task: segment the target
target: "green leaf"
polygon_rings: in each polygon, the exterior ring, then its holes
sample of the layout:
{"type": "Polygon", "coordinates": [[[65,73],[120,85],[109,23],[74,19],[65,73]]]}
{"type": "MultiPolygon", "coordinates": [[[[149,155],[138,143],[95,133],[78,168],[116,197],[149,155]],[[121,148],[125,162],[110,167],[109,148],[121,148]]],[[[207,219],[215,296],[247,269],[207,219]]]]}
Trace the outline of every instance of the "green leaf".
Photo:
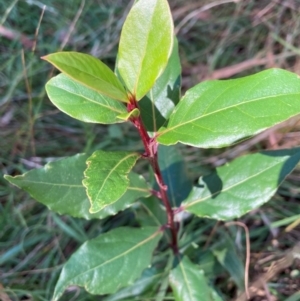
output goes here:
{"type": "Polygon", "coordinates": [[[168,187],[167,194],[173,208],[174,207],[179,207],[182,201],[186,199],[192,189],[192,183],[189,178],[186,169],[184,161],[182,156],[178,149],[174,146],[169,146],[159,145],[158,152],[158,157],[159,165],[161,169],[164,182],[168,187]]]}
{"type": "Polygon", "coordinates": [[[111,99],[80,83],[63,74],[61,74],[51,79],[46,85],[46,90],[49,98],[55,106],[56,106],[62,111],[72,117],[85,122],[95,123],[110,124],[120,122],[124,122],[117,117],[121,114],[127,114],[126,106],[118,101],[111,99]]]}
{"type": "Polygon", "coordinates": [[[175,269],[172,270],[169,277],[174,296],[176,301],[197,301],[201,300],[210,301],[221,301],[221,299],[215,291],[210,287],[208,285],[203,271],[201,270],[186,257],[181,258],[178,263],[175,269]]]}
{"type": "Polygon", "coordinates": [[[139,100],[149,91],[154,84],[156,80],[162,73],[166,66],[172,50],[173,44],[173,22],[169,6],[167,0],[139,0],[132,8],[127,17],[124,23],[120,39],[118,58],[118,70],[129,91],[139,100]]]}
{"type": "Polygon", "coordinates": [[[76,52],[58,52],[42,57],[42,58],[50,63],[62,72],[70,77],[74,80],[94,90],[111,98],[119,100],[124,102],[128,102],[127,92],[120,81],[110,68],[98,59],[90,55],[76,52]]]}
{"type": "Polygon", "coordinates": [[[129,185],[128,174],[141,154],[130,152],[107,152],[99,150],[94,152],[92,156],[88,158],[87,162],[88,166],[84,173],[85,177],[82,184],[87,188],[87,193],[91,203],[90,213],[95,213],[103,209],[107,206],[117,201],[126,191],[129,185]]]}
{"type": "Polygon", "coordinates": [[[202,217],[207,217],[222,220],[229,220],[237,218],[254,209],[259,207],[270,199],[274,194],[287,175],[295,168],[300,159],[300,148],[288,150],[267,151],[256,154],[242,156],[228,164],[216,169],[216,172],[212,174],[199,179],[199,184],[192,191],[186,200],[182,204],[184,210],[202,217]]]}
{"type": "Polygon", "coordinates": [[[146,292],[156,284],[160,281],[163,276],[163,273],[158,271],[156,268],[152,267],[147,269],[142,273],[141,279],[140,277],[132,286],[124,288],[119,291],[115,294],[111,295],[104,299],[104,301],[122,301],[128,298],[128,299],[133,300],[134,297],[141,297],[142,294],[146,292]]]}
{"type": "Polygon", "coordinates": [[[141,114],[140,113],[139,109],[136,108],[132,110],[132,111],[120,114],[118,117],[120,119],[126,121],[133,117],[137,117],[141,114]]]}
{"type": "Polygon", "coordinates": [[[210,81],[204,82],[194,87],[188,91],[179,103],[170,117],[167,127],[161,129],[157,138],[157,142],[167,145],[175,144],[179,142],[190,145],[203,148],[215,148],[227,146],[240,140],[256,134],[285,120],[300,113],[300,81],[298,75],[279,69],[270,69],[251,76],[238,79],[219,81],[210,81]]]}
{"type": "Polygon", "coordinates": [[[86,160],[88,156],[83,154],[79,154],[74,156],[49,163],[43,168],[32,170],[22,175],[13,177],[6,175],[4,178],[14,185],[26,191],[35,199],[39,202],[45,205],[51,210],[60,214],[67,214],[76,217],[88,219],[103,218],[115,214],[119,211],[123,210],[129,206],[140,197],[145,197],[150,195],[148,187],[143,177],[131,172],[129,175],[130,184],[123,196],[113,204],[107,206],[100,211],[94,214],[89,213],[90,203],[86,194],[85,188],[82,184],[84,170],[86,169],[86,160]]]}
{"type": "Polygon", "coordinates": [[[140,225],[143,226],[160,226],[160,227],[166,224],[167,222],[167,218],[165,208],[161,205],[160,200],[153,196],[150,196],[150,197],[139,200],[139,204],[140,206],[135,208],[137,211],[136,218],[140,225]]]}
{"type": "Polygon", "coordinates": [[[245,290],[244,279],[245,272],[244,265],[240,257],[237,253],[237,249],[233,242],[231,238],[226,232],[222,232],[222,237],[220,242],[215,245],[212,249],[213,254],[217,259],[220,264],[227,270],[237,286],[238,286],[239,290],[243,291],[245,290]]]}
{"type": "Polygon", "coordinates": [[[197,263],[199,267],[204,273],[207,279],[215,279],[216,275],[218,275],[224,272],[224,269],[216,259],[211,250],[210,249],[202,252],[198,252],[196,257],[195,260],[197,260],[197,263]],[[199,259],[196,258],[199,257],[199,259]]]}
{"type": "Polygon", "coordinates": [[[139,105],[141,112],[142,119],[148,131],[152,132],[156,132],[165,122],[173,111],[175,107],[179,101],[180,97],[181,75],[181,68],[178,50],[178,43],[176,37],[174,40],[173,50],[168,62],[166,68],[161,76],[157,80],[152,88],[147,94],[146,96],[141,99],[139,105]]]}
{"type": "Polygon", "coordinates": [[[139,228],[129,228],[125,227],[115,229],[83,244],[71,257],[65,265],[61,273],[54,292],[53,301],[58,300],[66,288],[72,285],[76,285],[84,287],[89,293],[102,295],[114,293],[123,287],[133,284],[136,279],[141,275],[143,270],[148,267],[151,262],[152,254],[158,243],[162,235],[160,231],[155,227],[139,228]]]}
{"type": "Polygon", "coordinates": [[[105,207],[101,210],[96,213],[101,218],[111,215],[113,215],[117,213],[117,212],[129,207],[131,204],[140,198],[149,196],[150,195],[150,191],[148,186],[143,176],[130,172],[128,176],[130,182],[126,192],[125,193],[122,197],[112,204],[105,207]]]}

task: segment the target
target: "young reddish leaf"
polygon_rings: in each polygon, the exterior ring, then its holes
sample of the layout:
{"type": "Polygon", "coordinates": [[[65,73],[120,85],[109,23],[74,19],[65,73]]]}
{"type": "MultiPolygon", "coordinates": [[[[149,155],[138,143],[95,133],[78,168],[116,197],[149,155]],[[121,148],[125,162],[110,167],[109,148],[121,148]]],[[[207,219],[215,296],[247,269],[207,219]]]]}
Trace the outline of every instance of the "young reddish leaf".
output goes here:
{"type": "Polygon", "coordinates": [[[172,50],[173,42],[173,22],[169,6],[167,0],[139,0],[132,8],[126,19],[121,33],[118,56],[118,70],[129,91],[139,100],[151,89],[157,79],[162,73],[166,66],[172,50]]]}
{"type": "Polygon", "coordinates": [[[129,185],[124,195],[114,203],[93,214],[89,213],[90,203],[86,193],[86,190],[82,183],[86,166],[87,155],[82,154],[77,155],[49,163],[41,168],[32,170],[22,175],[13,177],[6,175],[5,178],[12,184],[26,191],[35,199],[39,202],[45,205],[51,210],[60,214],[65,214],[81,218],[89,219],[104,218],[108,216],[113,215],[129,206],[140,197],[146,197],[150,195],[149,189],[144,178],[132,172],[129,173],[129,185]]]}
{"type": "Polygon", "coordinates": [[[85,288],[89,293],[101,295],[114,293],[123,287],[131,285],[141,275],[143,270],[148,267],[151,261],[152,254],[163,234],[155,227],[135,228],[124,227],[115,229],[83,244],[71,257],[65,265],[61,273],[54,292],[53,301],[57,301],[67,287],[73,285],[77,285],[85,288]]]}
{"type": "Polygon", "coordinates": [[[192,191],[182,205],[185,210],[200,217],[207,217],[219,220],[229,220],[240,217],[250,211],[259,207],[269,200],[275,193],[278,187],[289,173],[295,168],[300,159],[300,148],[287,150],[269,151],[243,156],[238,158],[222,167],[217,168],[215,173],[199,179],[199,184],[192,191]]]}
{"type": "Polygon", "coordinates": [[[48,96],[52,103],[69,116],[85,122],[108,124],[122,122],[124,121],[117,117],[122,114],[128,113],[124,104],[99,93],[92,89],[78,82],[63,74],[61,74],[51,79],[46,85],[46,89],[48,96]]]}
{"type": "Polygon", "coordinates": [[[82,184],[86,187],[87,193],[91,203],[90,213],[95,213],[103,209],[107,206],[117,201],[126,191],[129,185],[128,175],[137,160],[140,156],[140,154],[131,152],[107,152],[99,150],[94,152],[92,156],[88,158],[87,162],[88,166],[84,173],[85,177],[82,184]]]}
{"type": "Polygon", "coordinates": [[[256,134],[285,120],[300,113],[300,80],[298,75],[279,69],[270,69],[251,76],[233,80],[215,81],[209,81],[201,83],[188,91],[176,107],[170,118],[166,128],[161,128],[157,139],[159,143],[167,145],[175,144],[179,142],[190,145],[203,148],[217,148],[227,146],[240,140],[256,134]]]}
{"type": "Polygon", "coordinates": [[[176,301],[198,301],[202,300],[209,301],[223,301],[218,295],[212,288],[208,286],[207,281],[205,277],[204,272],[189,260],[185,255],[182,259],[178,258],[178,263],[176,267],[172,270],[169,277],[175,300],[176,301]]]}
{"type": "Polygon", "coordinates": [[[90,55],[76,52],[58,52],[41,57],[53,65],[63,73],[67,75],[76,81],[94,90],[111,98],[119,100],[124,102],[128,102],[127,94],[125,89],[120,81],[110,68],[98,59],[90,55]]]}

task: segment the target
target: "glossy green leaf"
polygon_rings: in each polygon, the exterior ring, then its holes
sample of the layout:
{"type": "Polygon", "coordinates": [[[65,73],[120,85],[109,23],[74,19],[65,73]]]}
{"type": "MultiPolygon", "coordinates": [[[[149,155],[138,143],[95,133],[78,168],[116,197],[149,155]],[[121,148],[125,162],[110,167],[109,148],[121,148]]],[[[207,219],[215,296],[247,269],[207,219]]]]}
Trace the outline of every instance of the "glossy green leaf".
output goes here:
{"type": "Polygon", "coordinates": [[[222,220],[229,220],[237,218],[250,211],[257,208],[269,200],[274,194],[278,187],[289,173],[293,170],[300,160],[300,149],[271,151],[267,151],[255,154],[243,156],[222,167],[217,168],[215,173],[199,179],[198,187],[194,187],[188,198],[183,203],[183,209],[200,217],[207,217],[222,220]]]}
{"type": "Polygon", "coordinates": [[[118,56],[118,71],[125,83],[129,91],[139,100],[148,92],[165,69],[173,47],[173,23],[171,13],[167,0],[139,0],[132,8],[126,19],[121,33],[118,56]]]}
{"type": "Polygon", "coordinates": [[[181,77],[181,68],[178,50],[178,43],[176,37],[174,40],[173,50],[168,62],[166,68],[161,76],[157,80],[154,85],[144,98],[142,98],[139,104],[141,112],[142,119],[148,131],[152,132],[156,132],[165,122],[173,111],[175,107],[179,101],[180,97],[181,77]]]}
{"type": "Polygon", "coordinates": [[[106,207],[94,214],[89,213],[90,203],[86,194],[86,190],[82,183],[83,178],[83,174],[86,168],[86,160],[88,156],[83,154],[79,154],[74,156],[59,160],[48,164],[42,168],[32,170],[22,175],[13,177],[6,175],[5,177],[9,182],[26,191],[35,199],[39,202],[45,205],[51,210],[60,214],[66,214],[75,217],[88,219],[103,218],[115,214],[119,211],[123,210],[128,207],[139,198],[149,196],[149,189],[143,177],[131,172],[129,176],[130,183],[124,195],[114,203],[106,207]]]}
{"type": "MultiPolygon", "coordinates": [[[[152,195],[147,198],[143,198],[138,201],[134,207],[136,219],[138,223],[141,227],[146,227],[150,226],[163,227],[167,224],[167,215],[166,210],[161,201],[152,195]]],[[[164,232],[164,238],[161,244],[162,248],[166,247],[167,249],[172,243],[171,234],[168,230],[164,232]]]]}
{"type": "Polygon", "coordinates": [[[96,213],[96,215],[100,217],[98,218],[103,218],[110,215],[114,215],[118,212],[123,210],[129,207],[132,203],[136,201],[140,198],[149,196],[150,195],[150,191],[148,186],[144,178],[140,175],[130,172],[128,176],[130,182],[124,195],[122,195],[120,199],[110,205],[109,205],[105,207],[101,210],[96,213]]]}
{"type": "Polygon", "coordinates": [[[181,154],[178,149],[174,146],[169,146],[159,145],[158,152],[158,159],[164,181],[164,182],[168,187],[167,194],[173,208],[174,207],[179,207],[182,201],[186,199],[192,189],[192,183],[188,176],[183,158],[181,154]]]}
{"type": "Polygon", "coordinates": [[[52,103],[62,111],[72,117],[85,122],[95,123],[110,124],[123,121],[117,117],[121,114],[127,114],[126,107],[121,102],[111,99],[80,83],[63,74],[60,74],[52,79],[46,84],[46,89],[48,96],[52,103]]]}
{"type": "Polygon", "coordinates": [[[42,58],[50,63],[62,72],[70,77],[74,80],[94,90],[111,98],[119,100],[124,102],[128,102],[127,93],[125,89],[120,81],[110,68],[98,59],[90,55],[76,52],[58,52],[42,57],[42,58]]]}
{"type": "Polygon", "coordinates": [[[125,227],[115,229],[83,244],[71,257],[65,265],[61,273],[54,292],[53,301],[58,300],[66,288],[72,285],[77,285],[83,287],[91,294],[109,294],[114,293],[121,288],[132,284],[142,273],[144,269],[148,267],[151,261],[152,254],[158,243],[162,235],[160,231],[155,227],[139,228],[129,228],[125,227]]]}
{"type": "Polygon", "coordinates": [[[162,206],[161,201],[152,195],[151,197],[139,199],[139,207],[136,208],[137,212],[136,217],[137,220],[141,226],[157,226],[161,227],[167,223],[167,217],[165,207],[162,206]]]}
{"type": "Polygon", "coordinates": [[[167,127],[160,130],[158,138],[158,142],[168,145],[175,144],[178,142],[198,147],[207,148],[215,148],[227,146],[240,140],[256,134],[285,120],[300,113],[300,81],[298,75],[279,69],[270,69],[251,76],[233,80],[215,81],[209,81],[201,83],[188,91],[179,103],[170,117],[167,127]]]}
{"type": "Polygon", "coordinates": [[[201,300],[210,301],[221,301],[221,299],[218,295],[208,284],[204,274],[202,270],[201,270],[186,257],[181,258],[176,267],[171,272],[169,277],[174,296],[176,301],[197,301],[201,300]]]}
{"type": "Polygon", "coordinates": [[[130,300],[134,300],[134,297],[140,297],[141,299],[141,295],[146,292],[152,287],[156,285],[161,279],[163,277],[163,273],[158,271],[155,267],[153,267],[146,269],[142,274],[141,278],[140,278],[136,281],[135,281],[133,285],[122,289],[115,294],[109,296],[104,299],[104,301],[122,301],[130,299],[130,300]]]}
{"type": "Polygon", "coordinates": [[[87,194],[91,203],[90,213],[95,213],[103,209],[107,206],[117,201],[126,191],[129,185],[129,180],[128,175],[137,160],[140,156],[140,154],[131,152],[107,152],[99,150],[92,154],[92,156],[88,158],[87,163],[88,166],[84,173],[85,177],[83,184],[87,190],[87,194]]]}

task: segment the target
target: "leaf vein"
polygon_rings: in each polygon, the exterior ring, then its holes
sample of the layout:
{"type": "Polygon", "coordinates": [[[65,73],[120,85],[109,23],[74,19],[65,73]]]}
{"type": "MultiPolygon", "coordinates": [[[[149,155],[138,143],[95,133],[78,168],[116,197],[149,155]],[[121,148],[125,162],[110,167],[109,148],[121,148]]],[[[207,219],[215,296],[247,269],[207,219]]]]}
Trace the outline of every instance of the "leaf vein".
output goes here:
{"type": "Polygon", "coordinates": [[[281,164],[283,162],[279,161],[281,162],[277,162],[273,165],[269,166],[269,167],[262,170],[253,175],[248,177],[245,179],[225,188],[220,191],[220,190],[217,191],[208,196],[203,198],[197,199],[191,202],[186,204],[186,206],[183,206],[184,208],[185,209],[195,205],[201,202],[205,201],[209,199],[215,195],[219,194],[221,192],[226,192],[231,189],[246,182],[251,179],[271,169],[276,166],[281,164]]]}
{"type": "Polygon", "coordinates": [[[179,124],[169,127],[162,131],[158,133],[157,137],[161,136],[167,133],[168,132],[173,130],[179,127],[181,127],[187,124],[194,122],[211,115],[237,107],[239,105],[243,105],[251,103],[265,99],[273,98],[277,98],[283,96],[288,96],[286,95],[293,96],[298,96],[300,93],[292,93],[288,94],[276,95],[261,97],[250,100],[246,102],[241,103],[232,105],[215,111],[207,114],[206,115],[202,115],[195,118],[179,124]]]}

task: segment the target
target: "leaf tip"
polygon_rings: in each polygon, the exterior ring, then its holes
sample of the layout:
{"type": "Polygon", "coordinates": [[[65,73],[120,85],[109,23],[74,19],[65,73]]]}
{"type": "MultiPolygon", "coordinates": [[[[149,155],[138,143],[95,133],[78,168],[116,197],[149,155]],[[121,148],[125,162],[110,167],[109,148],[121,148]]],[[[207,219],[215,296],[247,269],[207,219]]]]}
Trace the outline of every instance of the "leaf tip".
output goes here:
{"type": "Polygon", "coordinates": [[[4,175],[3,178],[10,183],[13,184],[13,181],[15,177],[14,177],[10,175],[4,175]]]}

